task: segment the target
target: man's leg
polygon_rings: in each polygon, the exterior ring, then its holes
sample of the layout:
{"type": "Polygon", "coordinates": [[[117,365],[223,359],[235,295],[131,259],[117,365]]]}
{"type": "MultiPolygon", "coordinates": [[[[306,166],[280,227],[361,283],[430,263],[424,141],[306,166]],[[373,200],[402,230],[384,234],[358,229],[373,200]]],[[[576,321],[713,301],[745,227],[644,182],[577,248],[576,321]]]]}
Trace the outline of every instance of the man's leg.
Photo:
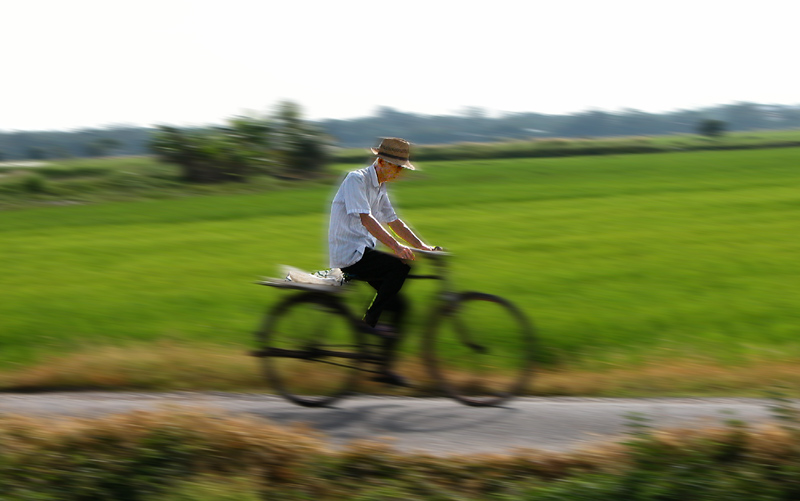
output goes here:
{"type": "Polygon", "coordinates": [[[376,294],[364,317],[364,321],[372,327],[376,326],[379,319],[384,310],[391,312],[398,336],[384,338],[386,354],[387,358],[379,374],[371,380],[398,386],[411,386],[406,379],[391,370],[395,359],[395,350],[400,335],[399,325],[406,310],[406,304],[399,292],[411,268],[398,258],[386,253],[367,249],[359,262],[349,267],[343,268],[344,272],[354,275],[359,280],[366,281],[376,290],[376,294]]]}
{"type": "Polygon", "coordinates": [[[374,328],[385,309],[393,312],[395,321],[400,319],[396,316],[404,313],[405,301],[397,296],[410,270],[410,266],[398,258],[383,252],[367,249],[361,260],[353,265],[342,269],[347,273],[355,275],[357,279],[366,281],[375,288],[376,294],[364,317],[365,322],[374,328]]]}
{"type": "MultiPolygon", "coordinates": [[[[398,291],[390,300],[385,303],[383,310],[384,316],[389,316],[387,323],[396,329],[398,333],[403,333],[405,322],[408,310],[408,303],[402,291],[398,291]]],[[[370,281],[369,284],[376,292],[382,289],[383,281],[370,281]]]]}
{"type": "MultiPolygon", "coordinates": [[[[392,299],[385,304],[384,310],[384,314],[389,316],[387,324],[394,329],[393,338],[384,340],[384,346],[387,358],[383,368],[387,371],[392,372],[396,357],[396,353],[403,338],[405,333],[404,327],[408,306],[406,301],[402,292],[398,292],[392,299]]],[[[381,290],[383,283],[380,281],[372,281],[368,284],[373,287],[376,291],[381,290]]]]}

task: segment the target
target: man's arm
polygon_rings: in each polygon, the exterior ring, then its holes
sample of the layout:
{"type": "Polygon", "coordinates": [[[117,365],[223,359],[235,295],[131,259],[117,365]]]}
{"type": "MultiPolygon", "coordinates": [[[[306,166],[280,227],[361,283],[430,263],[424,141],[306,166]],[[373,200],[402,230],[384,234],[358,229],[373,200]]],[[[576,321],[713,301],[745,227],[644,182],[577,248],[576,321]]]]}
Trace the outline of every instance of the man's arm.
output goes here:
{"type": "MultiPolygon", "coordinates": [[[[415,259],[412,250],[398,242],[371,214],[361,213],[359,215],[362,223],[369,232],[382,243],[391,249],[396,255],[402,259],[415,259]]],[[[388,224],[397,232],[392,224],[397,222],[398,220],[388,224]]],[[[405,239],[399,232],[398,235],[405,239]]],[[[414,237],[418,242],[420,241],[414,237]]]]}
{"type": "Polygon", "coordinates": [[[389,223],[388,222],[389,227],[401,238],[415,248],[423,250],[433,250],[433,248],[422,242],[402,220],[398,219],[389,223]]]}

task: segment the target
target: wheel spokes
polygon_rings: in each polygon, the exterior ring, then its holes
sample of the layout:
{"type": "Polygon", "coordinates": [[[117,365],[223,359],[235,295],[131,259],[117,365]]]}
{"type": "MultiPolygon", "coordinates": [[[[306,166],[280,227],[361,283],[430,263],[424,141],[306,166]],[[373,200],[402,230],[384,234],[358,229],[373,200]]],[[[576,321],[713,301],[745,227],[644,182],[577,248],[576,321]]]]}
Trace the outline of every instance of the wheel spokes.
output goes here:
{"type": "Polygon", "coordinates": [[[287,300],[272,313],[262,334],[263,348],[259,351],[266,376],[275,390],[296,403],[312,406],[326,405],[351,391],[356,379],[361,362],[358,356],[358,344],[352,323],[346,313],[331,306],[326,299],[313,296],[298,296],[287,300]]]}
{"type": "Polygon", "coordinates": [[[471,405],[494,405],[523,390],[529,374],[532,350],[532,333],[528,323],[510,303],[495,296],[476,293],[467,293],[462,296],[457,304],[446,314],[442,314],[435,323],[428,349],[432,373],[446,392],[458,400],[471,405]]]}

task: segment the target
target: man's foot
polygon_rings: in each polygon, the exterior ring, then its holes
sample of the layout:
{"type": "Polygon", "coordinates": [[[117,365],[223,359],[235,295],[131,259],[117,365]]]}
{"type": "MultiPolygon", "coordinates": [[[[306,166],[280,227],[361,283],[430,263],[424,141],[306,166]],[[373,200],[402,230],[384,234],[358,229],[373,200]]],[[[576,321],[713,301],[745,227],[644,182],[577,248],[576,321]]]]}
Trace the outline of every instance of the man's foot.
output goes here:
{"type": "Polygon", "coordinates": [[[409,381],[404,377],[400,375],[389,370],[384,370],[384,371],[372,378],[371,377],[371,381],[395,386],[404,387],[412,387],[409,381]]]}
{"type": "Polygon", "coordinates": [[[364,322],[361,327],[362,332],[375,336],[383,340],[388,341],[394,341],[399,337],[397,331],[393,327],[379,324],[373,327],[364,322]]]}

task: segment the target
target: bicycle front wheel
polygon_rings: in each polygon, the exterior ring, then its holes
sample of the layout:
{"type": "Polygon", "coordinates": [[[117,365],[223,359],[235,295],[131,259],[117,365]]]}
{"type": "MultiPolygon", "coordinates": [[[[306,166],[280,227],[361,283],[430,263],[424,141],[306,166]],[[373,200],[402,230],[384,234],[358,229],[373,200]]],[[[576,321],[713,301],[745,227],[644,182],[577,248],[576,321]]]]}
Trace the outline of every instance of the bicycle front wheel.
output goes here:
{"type": "Polygon", "coordinates": [[[474,406],[498,406],[516,395],[525,393],[533,373],[534,333],[533,326],[519,308],[501,297],[477,292],[466,292],[458,295],[455,300],[446,304],[432,319],[425,337],[425,361],[431,376],[445,394],[464,404],[474,406]]]}
{"type": "Polygon", "coordinates": [[[268,312],[256,335],[260,349],[253,353],[260,358],[264,375],[274,390],[290,401],[299,405],[310,407],[328,406],[354,391],[363,361],[361,333],[356,329],[353,319],[343,304],[334,297],[317,293],[302,293],[287,298],[279,303],[268,312]]]}

